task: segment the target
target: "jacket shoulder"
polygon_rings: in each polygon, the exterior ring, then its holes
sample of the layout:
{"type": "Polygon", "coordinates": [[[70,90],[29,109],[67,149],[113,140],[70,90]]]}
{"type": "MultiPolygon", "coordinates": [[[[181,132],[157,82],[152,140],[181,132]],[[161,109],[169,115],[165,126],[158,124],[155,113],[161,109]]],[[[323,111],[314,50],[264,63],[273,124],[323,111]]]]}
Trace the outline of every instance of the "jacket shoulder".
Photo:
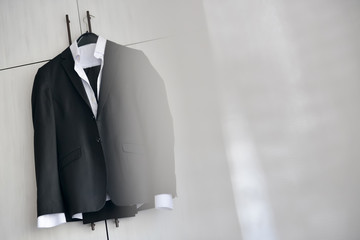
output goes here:
{"type": "Polygon", "coordinates": [[[119,44],[109,40],[107,40],[105,51],[105,55],[107,55],[107,52],[110,56],[109,52],[111,52],[111,55],[117,56],[121,58],[126,58],[129,60],[138,58],[142,58],[145,55],[142,50],[137,49],[127,46],[119,44]]]}
{"type": "Polygon", "coordinates": [[[60,69],[58,68],[62,68],[61,63],[63,59],[69,57],[69,53],[71,58],[71,53],[69,48],[66,48],[65,50],[50,60],[38,69],[36,74],[35,76],[34,85],[44,85],[48,86],[52,85],[53,82],[55,78],[51,77],[60,69]]]}
{"type": "Polygon", "coordinates": [[[69,48],[66,48],[65,50],[50,60],[38,69],[38,72],[41,73],[47,73],[45,72],[50,71],[54,68],[59,66],[63,58],[71,57],[71,52],[69,48]]]}

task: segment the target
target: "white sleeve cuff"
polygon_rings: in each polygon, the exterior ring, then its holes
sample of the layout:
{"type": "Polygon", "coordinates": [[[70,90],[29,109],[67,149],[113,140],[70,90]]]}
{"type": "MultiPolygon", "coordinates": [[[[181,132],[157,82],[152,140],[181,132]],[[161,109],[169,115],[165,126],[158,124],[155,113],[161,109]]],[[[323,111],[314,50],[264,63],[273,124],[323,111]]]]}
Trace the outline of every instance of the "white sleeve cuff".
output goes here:
{"type": "Polygon", "coordinates": [[[39,216],[37,220],[37,227],[40,228],[50,228],[61,224],[66,223],[66,218],[64,213],[56,213],[54,214],[48,214],[39,216]]]}
{"type": "Polygon", "coordinates": [[[157,194],[159,195],[155,195],[155,208],[158,209],[167,209],[172,210],[173,208],[173,202],[172,195],[170,194],[157,194]]]}
{"type": "Polygon", "coordinates": [[[83,219],[83,217],[82,213],[76,213],[78,214],[74,214],[72,217],[72,219],[83,219]]]}

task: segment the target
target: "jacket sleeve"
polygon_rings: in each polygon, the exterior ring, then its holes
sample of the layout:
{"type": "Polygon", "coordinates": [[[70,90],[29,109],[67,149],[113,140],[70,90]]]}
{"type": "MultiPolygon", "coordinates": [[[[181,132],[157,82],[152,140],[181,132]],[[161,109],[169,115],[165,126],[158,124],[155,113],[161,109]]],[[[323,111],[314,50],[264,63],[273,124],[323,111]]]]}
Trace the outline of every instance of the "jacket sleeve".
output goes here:
{"type": "Polygon", "coordinates": [[[51,79],[47,76],[46,71],[39,69],[35,77],[33,87],[31,100],[32,106],[32,112],[34,132],[34,142],[35,164],[37,191],[37,212],[38,216],[49,214],[64,212],[64,209],[59,180],[57,155],[56,132],[55,118],[54,114],[52,93],[50,85],[51,79]]]}
{"type": "Polygon", "coordinates": [[[151,159],[151,170],[155,193],[158,194],[170,194],[174,197],[177,196],[176,191],[175,163],[174,160],[174,138],[173,121],[168,103],[166,91],[164,83],[161,77],[151,64],[149,60],[142,51],[140,52],[140,56],[137,62],[139,78],[137,89],[138,89],[137,94],[138,106],[140,107],[141,119],[147,144],[147,150],[151,159]]]}

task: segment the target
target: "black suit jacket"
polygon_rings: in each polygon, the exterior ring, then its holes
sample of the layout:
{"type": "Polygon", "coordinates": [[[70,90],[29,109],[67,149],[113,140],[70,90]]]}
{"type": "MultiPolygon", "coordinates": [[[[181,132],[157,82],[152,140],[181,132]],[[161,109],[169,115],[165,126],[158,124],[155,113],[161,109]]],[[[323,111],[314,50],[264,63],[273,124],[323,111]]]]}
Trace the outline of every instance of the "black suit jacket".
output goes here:
{"type": "Polygon", "coordinates": [[[162,79],[154,69],[145,55],[140,51],[107,41],[105,52],[97,116],[93,116],[91,108],[81,80],[74,69],[74,61],[69,47],[38,70],[34,82],[32,96],[32,108],[34,132],[35,167],[36,172],[38,216],[46,214],[65,212],[68,217],[76,213],[81,213],[97,211],[104,206],[107,192],[115,205],[122,206],[152,202],[155,194],[168,193],[176,196],[174,157],[174,141],[172,120],[162,79]]]}

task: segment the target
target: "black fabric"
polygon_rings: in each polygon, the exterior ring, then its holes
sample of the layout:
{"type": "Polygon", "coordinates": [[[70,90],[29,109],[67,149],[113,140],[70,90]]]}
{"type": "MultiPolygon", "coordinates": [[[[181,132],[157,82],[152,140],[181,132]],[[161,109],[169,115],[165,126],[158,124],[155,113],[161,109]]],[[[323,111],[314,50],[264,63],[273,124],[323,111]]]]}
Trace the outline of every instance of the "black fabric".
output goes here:
{"type": "Polygon", "coordinates": [[[131,206],[137,203],[152,203],[155,194],[169,193],[176,197],[176,188],[174,154],[174,140],[172,120],[163,81],[142,52],[107,41],[105,53],[97,116],[93,116],[90,104],[81,80],[74,68],[74,62],[69,47],[64,51],[39,69],[35,78],[32,94],[32,112],[34,131],[34,143],[37,196],[37,215],[61,213],[71,216],[77,213],[97,212],[105,205],[107,192],[115,206],[131,206]]]}
{"type": "Polygon", "coordinates": [[[114,205],[112,201],[106,201],[106,203],[104,207],[100,210],[95,212],[83,213],[83,224],[93,223],[107,219],[114,219],[119,218],[132,217],[136,215],[138,211],[137,210],[136,205],[130,206],[118,206],[114,205]]]}
{"type": "Polygon", "coordinates": [[[100,71],[101,65],[97,66],[96,66],[84,69],[84,71],[86,74],[88,78],[93,91],[96,97],[96,98],[98,102],[97,89],[97,79],[100,71]]]}

